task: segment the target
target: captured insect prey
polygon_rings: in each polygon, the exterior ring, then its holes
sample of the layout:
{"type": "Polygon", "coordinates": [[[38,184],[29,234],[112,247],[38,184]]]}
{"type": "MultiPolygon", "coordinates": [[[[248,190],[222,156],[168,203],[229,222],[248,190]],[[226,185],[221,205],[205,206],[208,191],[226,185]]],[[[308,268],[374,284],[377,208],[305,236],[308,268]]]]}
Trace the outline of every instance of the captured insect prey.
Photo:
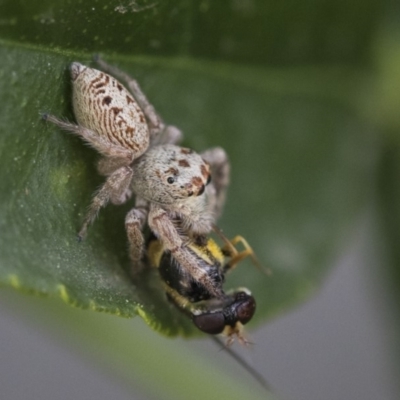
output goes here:
{"type": "Polygon", "coordinates": [[[242,344],[248,344],[243,334],[243,326],[251,320],[255,312],[256,306],[255,300],[248,289],[240,288],[224,293],[223,286],[225,279],[225,274],[231,271],[244,258],[249,256],[255,259],[253,251],[244,239],[238,236],[229,242],[229,246],[221,247],[211,238],[201,237],[187,245],[188,251],[196,258],[199,268],[207,274],[220,294],[216,296],[205,286],[191,276],[186,274],[180,265],[165,248],[161,242],[152,235],[147,246],[147,262],[150,266],[158,269],[168,299],[180,310],[189,316],[199,330],[212,335],[221,334],[227,337],[227,345],[231,344],[236,336],[242,344]],[[239,253],[233,245],[239,242],[243,243],[246,249],[239,253]]]}
{"type": "Polygon", "coordinates": [[[127,214],[125,222],[129,244],[129,255],[135,267],[140,268],[145,243],[142,231],[146,223],[187,273],[203,284],[214,295],[218,294],[217,289],[209,276],[197,267],[197,259],[184,244],[184,236],[195,234],[208,234],[225,198],[225,189],[228,183],[229,167],[225,151],[220,148],[210,149],[201,154],[176,144],[183,134],[175,127],[166,125],[149,102],[136,81],[118,69],[110,66],[101,60],[96,60],[101,67],[126,83],[128,90],[116,79],[107,73],[73,62],[70,67],[73,93],[73,107],[77,125],[48,114],[43,115],[44,119],[80,137],[99,152],[102,157],[98,164],[98,172],[106,177],[105,183],[95,194],[78,236],[81,240],[85,237],[89,226],[95,219],[100,209],[110,201],[115,204],[126,203],[135,194],[135,207],[127,214]],[[181,222],[179,232],[173,221],[178,218],[181,222]],[[215,178],[213,185],[209,185],[211,172],[215,178]]]}

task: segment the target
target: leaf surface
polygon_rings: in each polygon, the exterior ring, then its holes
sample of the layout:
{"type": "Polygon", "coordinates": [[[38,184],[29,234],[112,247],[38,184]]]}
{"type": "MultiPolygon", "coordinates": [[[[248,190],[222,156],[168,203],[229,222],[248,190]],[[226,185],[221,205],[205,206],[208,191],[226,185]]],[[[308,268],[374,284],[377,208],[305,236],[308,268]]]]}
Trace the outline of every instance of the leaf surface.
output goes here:
{"type": "MultiPolygon", "coordinates": [[[[371,133],[348,105],[340,101],[340,93],[330,92],[327,78],[327,90],[300,87],[288,87],[286,78],[296,83],[296,72],[278,73],[272,70],[180,59],[125,58],[118,61],[121,67],[139,79],[149,97],[166,120],[182,128],[185,133],[185,144],[199,151],[218,145],[227,149],[232,165],[232,181],[225,212],[220,223],[227,236],[242,235],[251,243],[262,263],[273,270],[273,276],[268,278],[250,264],[239,267],[228,281],[228,287],[246,286],[254,293],[258,303],[257,319],[274,314],[285,305],[297,302],[308,295],[328,268],[331,260],[363,203],[374,162],[374,148],[371,133]]],[[[2,282],[28,291],[58,296],[76,306],[128,316],[138,313],[152,326],[170,334],[189,333],[193,330],[187,320],[166,302],[156,275],[153,271],[136,287],[130,282],[123,217],[132,205],[108,206],[91,228],[87,240],[77,243],[76,234],[92,195],[102,181],[95,171],[96,154],[79,140],[42,121],[40,116],[43,111],[72,119],[67,65],[78,58],[24,47],[2,45],[0,56],[7,61],[1,68],[0,91],[3,103],[0,119],[0,155],[3,167],[0,173],[0,248],[0,278],[2,282]]],[[[79,57],[79,61],[89,64],[89,58],[79,57]]]]}

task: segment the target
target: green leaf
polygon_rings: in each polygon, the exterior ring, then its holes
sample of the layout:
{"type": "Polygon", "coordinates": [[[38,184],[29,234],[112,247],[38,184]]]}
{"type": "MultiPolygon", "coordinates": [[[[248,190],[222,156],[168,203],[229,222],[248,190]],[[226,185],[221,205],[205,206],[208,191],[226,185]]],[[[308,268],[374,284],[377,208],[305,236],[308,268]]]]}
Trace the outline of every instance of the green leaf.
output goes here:
{"type": "MultiPolygon", "coordinates": [[[[341,76],[335,70],[323,79],[305,84],[301,73],[296,71],[282,73],[272,70],[203,62],[186,59],[134,58],[119,59],[120,66],[139,79],[149,97],[166,120],[182,128],[185,133],[185,144],[198,150],[217,145],[223,146],[230,156],[232,165],[232,184],[225,213],[220,223],[228,236],[243,235],[252,244],[262,263],[273,270],[273,277],[267,277],[250,265],[240,266],[228,281],[228,287],[246,286],[252,290],[258,303],[257,321],[305,298],[317,284],[330,265],[330,260],[354,221],[367,193],[375,157],[375,149],[369,128],[363,125],[349,106],[339,100],[341,94],[330,90],[330,81],[341,76]]],[[[3,44],[0,50],[0,58],[6,61],[0,69],[0,94],[3,105],[0,118],[0,156],[4,166],[0,173],[0,248],[0,280],[5,284],[28,291],[61,297],[70,304],[130,317],[138,313],[154,328],[172,335],[194,333],[190,323],[165,300],[156,275],[152,272],[136,288],[130,281],[124,227],[124,216],[132,204],[121,207],[107,206],[83,243],[77,243],[76,234],[93,191],[102,183],[93,166],[97,155],[79,140],[42,121],[39,115],[44,112],[71,118],[70,89],[67,65],[74,60],[90,63],[88,57],[65,55],[3,44]]]]}
{"type": "Polygon", "coordinates": [[[31,0],[27,3],[13,0],[0,0],[1,13],[0,37],[16,42],[43,45],[47,48],[57,48],[63,51],[70,50],[88,53],[104,51],[126,54],[166,55],[171,56],[182,55],[252,64],[308,64],[333,62],[359,64],[369,59],[369,47],[376,22],[385,7],[385,1],[367,0],[354,0],[350,2],[338,2],[334,0],[326,0],[322,3],[314,0],[287,0],[283,3],[275,1],[255,0],[250,1],[234,0],[89,0],[31,0]]]}

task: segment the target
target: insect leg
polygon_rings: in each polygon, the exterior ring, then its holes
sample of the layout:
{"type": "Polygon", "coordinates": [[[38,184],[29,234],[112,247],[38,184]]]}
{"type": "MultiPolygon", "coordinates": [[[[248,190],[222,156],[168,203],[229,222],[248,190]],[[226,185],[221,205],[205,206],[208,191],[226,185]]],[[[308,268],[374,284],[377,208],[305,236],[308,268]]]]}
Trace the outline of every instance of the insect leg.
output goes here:
{"type": "Polygon", "coordinates": [[[258,265],[259,263],[255,255],[253,250],[245,239],[241,236],[235,236],[233,239],[229,240],[230,246],[225,245],[222,250],[225,252],[230,253],[230,261],[226,264],[225,269],[227,271],[234,269],[238,263],[247,257],[251,258],[254,264],[258,265]],[[236,249],[235,244],[242,243],[244,250],[240,251],[240,252],[236,249]]]}
{"type": "Polygon", "coordinates": [[[230,258],[224,267],[224,271],[228,272],[236,268],[237,264],[247,257],[250,257],[254,265],[268,275],[272,274],[271,270],[262,266],[256,256],[253,250],[246,240],[241,236],[238,235],[229,241],[218,228],[214,226],[214,232],[216,232],[219,236],[223,238],[225,245],[221,250],[230,258]],[[235,246],[240,242],[245,249],[241,251],[238,251],[235,246]]]}

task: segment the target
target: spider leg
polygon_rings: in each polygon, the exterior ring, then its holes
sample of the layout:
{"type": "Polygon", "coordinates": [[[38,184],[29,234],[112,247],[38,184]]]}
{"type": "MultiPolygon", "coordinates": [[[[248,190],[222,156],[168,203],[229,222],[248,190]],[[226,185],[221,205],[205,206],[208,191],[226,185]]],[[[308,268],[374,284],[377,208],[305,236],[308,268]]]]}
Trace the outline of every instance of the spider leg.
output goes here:
{"type": "Polygon", "coordinates": [[[161,133],[161,134],[156,137],[152,140],[152,145],[175,144],[179,144],[182,139],[183,135],[181,131],[176,127],[171,125],[167,125],[161,133]]]}
{"type": "Polygon", "coordinates": [[[205,271],[199,267],[195,256],[189,251],[185,241],[179,233],[167,212],[157,205],[151,204],[148,220],[149,227],[157,237],[161,240],[165,247],[183,268],[183,273],[187,273],[193,280],[198,282],[206,288],[209,293],[216,297],[221,297],[222,293],[221,289],[215,287],[214,283],[205,271]]]}
{"type": "Polygon", "coordinates": [[[134,275],[141,271],[143,267],[142,261],[144,253],[144,239],[142,231],[143,226],[146,220],[148,213],[147,207],[143,206],[137,206],[128,212],[125,221],[125,226],[127,234],[128,240],[129,252],[129,256],[132,262],[132,272],[134,275]]]}
{"type": "Polygon", "coordinates": [[[101,68],[106,72],[114,76],[119,80],[124,81],[145,115],[148,123],[152,146],[155,140],[157,143],[158,136],[162,134],[166,127],[165,123],[156,111],[153,105],[148,100],[137,81],[128,74],[116,67],[109,64],[99,57],[96,57],[96,61],[101,68]]]}
{"type": "Polygon", "coordinates": [[[61,128],[82,138],[87,143],[105,157],[108,157],[117,160],[120,165],[128,165],[132,163],[134,156],[133,152],[129,149],[113,144],[106,138],[89,129],[83,127],[60,119],[52,115],[44,114],[43,119],[52,123],[61,128]]]}
{"type": "Polygon", "coordinates": [[[201,153],[202,158],[210,165],[211,171],[211,181],[207,188],[209,196],[209,205],[216,219],[221,215],[225,201],[227,189],[230,179],[230,164],[226,152],[220,147],[216,147],[207,150],[201,153]]]}
{"type": "Polygon", "coordinates": [[[106,205],[110,200],[114,203],[120,203],[122,198],[129,188],[132,178],[133,172],[130,167],[125,166],[120,168],[110,175],[98,192],[97,192],[92,201],[83,223],[83,224],[78,236],[81,241],[86,235],[88,227],[95,219],[100,209],[106,205]]]}

